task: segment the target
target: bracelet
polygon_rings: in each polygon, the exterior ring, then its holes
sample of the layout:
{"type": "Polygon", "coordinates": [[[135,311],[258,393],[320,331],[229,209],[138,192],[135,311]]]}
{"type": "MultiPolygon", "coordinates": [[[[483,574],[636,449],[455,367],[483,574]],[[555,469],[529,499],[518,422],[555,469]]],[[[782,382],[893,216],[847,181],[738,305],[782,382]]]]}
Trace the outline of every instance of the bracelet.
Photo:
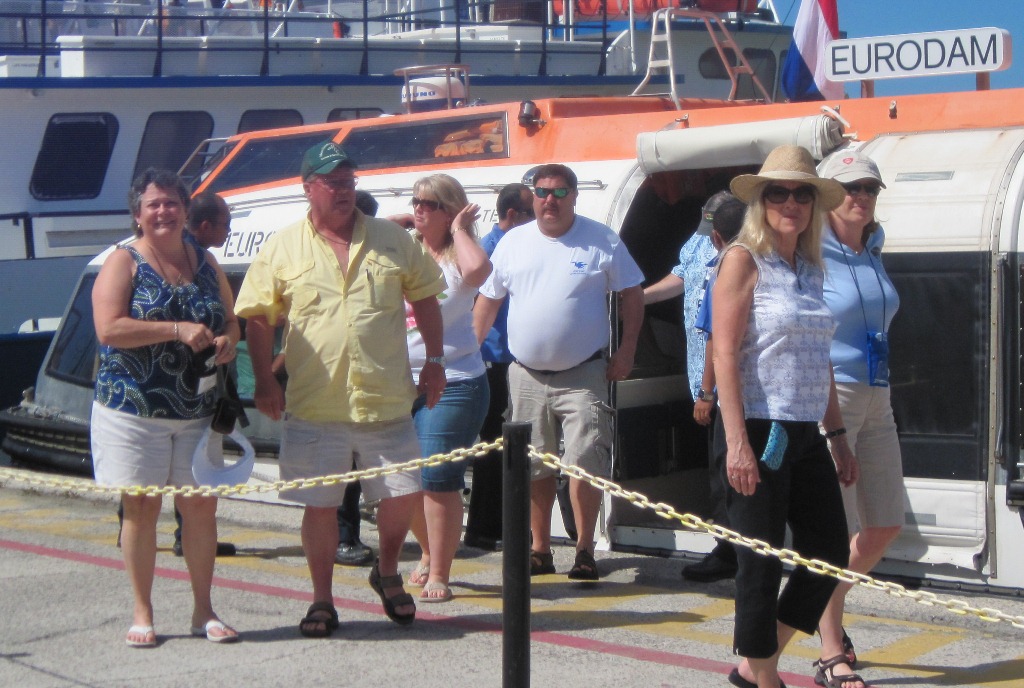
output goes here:
{"type": "Polygon", "coordinates": [[[179,338],[179,329],[178,322],[176,321],[175,320],[173,324],[174,328],[174,341],[180,341],[179,338]]]}
{"type": "Polygon", "coordinates": [[[844,427],[841,427],[834,430],[825,433],[825,439],[832,439],[846,434],[848,430],[844,427]]]}

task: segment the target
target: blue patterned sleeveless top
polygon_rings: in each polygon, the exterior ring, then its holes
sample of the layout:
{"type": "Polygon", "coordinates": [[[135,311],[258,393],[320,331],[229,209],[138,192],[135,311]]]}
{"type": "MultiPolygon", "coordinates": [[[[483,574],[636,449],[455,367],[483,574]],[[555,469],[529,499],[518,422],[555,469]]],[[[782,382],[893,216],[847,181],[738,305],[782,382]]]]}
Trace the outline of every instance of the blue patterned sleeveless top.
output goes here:
{"type": "MultiPolygon", "coordinates": [[[[142,417],[173,419],[195,419],[211,415],[217,398],[214,388],[201,394],[197,391],[199,378],[193,367],[194,353],[182,342],[166,341],[157,344],[133,348],[120,348],[101,346],[95,398],[98,403],[109,408],[142,417]]],[[[132,295],[129,310],[132,318],[150,321],[186,321],[202,323],[216,333],[222,332],[225,322],[225,308],[221,301],[217,272],[205,259],[206,252],[187,243],[188,248],[196,250],[198,257],[194,283],[174,287],[166,282],[134,248],[127,247],[137,266],[133,281],[132,295]]]]}

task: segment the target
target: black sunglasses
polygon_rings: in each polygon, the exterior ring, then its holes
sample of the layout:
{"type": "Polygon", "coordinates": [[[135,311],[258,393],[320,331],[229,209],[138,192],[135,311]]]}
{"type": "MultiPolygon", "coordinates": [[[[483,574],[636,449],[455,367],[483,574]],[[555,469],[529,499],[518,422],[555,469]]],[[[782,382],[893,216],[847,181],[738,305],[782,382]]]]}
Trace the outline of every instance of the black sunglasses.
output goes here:
{"type": "Polygon", "coordinates": [[[873,197],[877,197],[880,194],[881,186],[876,183],[857,183],[842,184],[842,185],[848,195],[863,193],[873,197]]]}
{"type": "Polygon", "coordinates": [[[527,217],[535,217],[534,211],[532,207],[522,208],[517,210],[517,213],[523,215],[527,217]]]}
{"type": "Polygon", "coordinates": [[[802,205],[810,203],[815,199],[815,190],[813,186],[805,185],[792,190],[785,187],[773,185],[766,188],[763,194],[763,199],[768,202],[775,204],[780,204],[785,203],[791,195],[797,203],[802,205]]]}
{"type": "Polygon", "coordinates": [[[422,207],[428,211],[435,212],[442,206],[437,200],[429,200],[413,197],[411,200],[412,207],[417,208],[422,207]]]}
{"type": "Polygon", "coordinates": [[[569,194],[570,189],[566,187],[549,188],[535,187],[534,192],[537,197],[541,199],[544,199],[551,195],[558,199],[563,199],[569,194]]]}

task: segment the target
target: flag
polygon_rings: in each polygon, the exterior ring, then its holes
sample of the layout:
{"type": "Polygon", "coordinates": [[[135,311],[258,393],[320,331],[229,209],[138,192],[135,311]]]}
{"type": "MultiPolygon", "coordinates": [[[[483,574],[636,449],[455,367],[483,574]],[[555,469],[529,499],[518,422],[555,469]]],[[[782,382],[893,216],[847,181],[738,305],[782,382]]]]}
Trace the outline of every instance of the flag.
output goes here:
{"type": "Polygon", "coordinates": [[[839,38],[837,0],[802,0],[794,28],[792,44],[787,55],[782,74],[782,88],[790,101],[832,100],[842,99],[844,91],[841,83],[828,81],[825,76],[825,48],[828,42],[839,38]]]}

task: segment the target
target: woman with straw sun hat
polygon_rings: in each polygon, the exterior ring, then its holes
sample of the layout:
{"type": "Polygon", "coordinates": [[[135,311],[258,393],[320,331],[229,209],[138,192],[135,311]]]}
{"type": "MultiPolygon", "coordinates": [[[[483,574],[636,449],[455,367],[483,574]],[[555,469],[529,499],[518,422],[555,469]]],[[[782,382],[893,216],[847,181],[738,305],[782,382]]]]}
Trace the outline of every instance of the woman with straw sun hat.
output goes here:
{"type": "MultiPolygon", "coordinates": [[[[793,534],[793,547],[803,555],[845,567],[849,550],[839,482],[852,483],[857,478],[857,465],[841,434],[834,435],[832,456],[817,424],[825,417],[840,419],[828,355],[835,323],[823,299],[821,240],[824,213],[838,205],[846,194],[839,183],[818,177],[810,152],[794,145],[773,149],[758,174],[741,175],[731,182],[732,193],[749,205],[744,224],[734,244],[723,255],[713,293],[713,353],[721,409],[715,426],[715,452],[726,472],[728,512],[733,529],[781,548],[788,525],[793,534]]],[[[733,652],[744,658],[728,677],[739,688],[776,688],[783,685],[778,674],[779,656],[796,630],[813,633],[837,581],[797,567],[779,596],[782,561],[739,547],[733,652]]]]}

